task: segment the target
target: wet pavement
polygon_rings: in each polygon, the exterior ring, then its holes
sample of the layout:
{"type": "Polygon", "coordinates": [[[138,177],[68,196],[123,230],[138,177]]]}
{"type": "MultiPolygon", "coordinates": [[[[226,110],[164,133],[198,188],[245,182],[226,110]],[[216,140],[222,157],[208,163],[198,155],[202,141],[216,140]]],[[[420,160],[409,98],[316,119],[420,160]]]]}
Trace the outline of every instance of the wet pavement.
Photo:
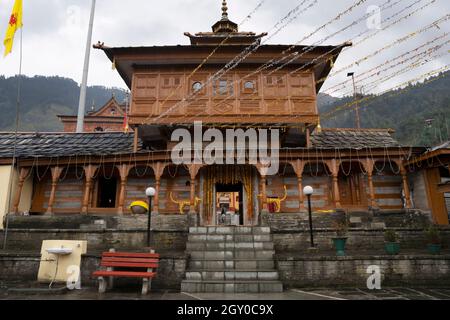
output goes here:
{"type": "Polygon", "coordinates": [[[333,289],[329,288],[299,289],[291,289],[287,290],[283,293],[271,294],[227,294],[205,293],[183,293],[170,291],[152,292],[146,296],[141,296],[138,288],[115,289],[104,294],[98,294],[96,288],[84,288],[80,290],[69,291],[59,287],[55,287],[53,291],[46,290],[46,288],[41,288],[36,291],[29,291],[25,288],[12,291],[4,286],[0,290],[0,300],[113,300],[152,300],[156,301],[161,300],[220,300],[224,301],[237,300],[348,300],[450,300],[450,288],[387,288],[380,290],[373,290],[353,288],[333,289]]]}

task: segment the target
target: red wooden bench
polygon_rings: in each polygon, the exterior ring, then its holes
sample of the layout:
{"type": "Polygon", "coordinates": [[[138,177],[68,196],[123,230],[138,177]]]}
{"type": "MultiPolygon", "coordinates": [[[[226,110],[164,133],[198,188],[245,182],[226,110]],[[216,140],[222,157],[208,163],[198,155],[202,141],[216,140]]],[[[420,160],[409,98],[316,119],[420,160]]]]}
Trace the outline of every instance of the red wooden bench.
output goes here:
{"type": "Polygon", "coordinates": [[[156,272],[153,271],[158,268],[160,255],[153,253],[137,253],[115,252],[104,252],[102,255],[101,266],[107,269],[93,272],[93,277],[97,277],[99,281],[99,293],[106,293],[107,284],[105,278],[109,278],[109,288],[113,289],[113,282],[114,278],[143,278],[142,294],[146,295],[151,288],[151,280],[156,276],[156,272]]]}

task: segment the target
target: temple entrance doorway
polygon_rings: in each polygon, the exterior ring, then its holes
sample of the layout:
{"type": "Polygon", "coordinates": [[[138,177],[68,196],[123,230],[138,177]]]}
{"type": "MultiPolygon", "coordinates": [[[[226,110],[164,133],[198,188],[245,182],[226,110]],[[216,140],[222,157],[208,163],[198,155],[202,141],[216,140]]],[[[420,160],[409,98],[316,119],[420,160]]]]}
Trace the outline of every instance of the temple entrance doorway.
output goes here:
{"type": "Polygon", "coordinates": [[[259,191],[258,184],[258,174],[255,167],[248,165],[214,165],[205,167],[200,170],[200,192],[202,201],[200,207],[200,223],[204,226],[253,226],[258,224],[258,217],[257,213],[259,209],[257,196],[259,191]]]}
{"type": "Polygon", "coordinates": [[[233,225],[238,226],[244,224],[244,209],[243,198],[244,189],[242,183],[236,184],[216,184],[216,220],[217,218],[216,225],[233,225]]]}
{"type": "Polygon", "coordinates": [[[100,177],[98,183],[97,207],[98,208],[114,208],[116,207],[117,185],[118,187],[117,179],[114,177],[110,179],[100,177]]]}

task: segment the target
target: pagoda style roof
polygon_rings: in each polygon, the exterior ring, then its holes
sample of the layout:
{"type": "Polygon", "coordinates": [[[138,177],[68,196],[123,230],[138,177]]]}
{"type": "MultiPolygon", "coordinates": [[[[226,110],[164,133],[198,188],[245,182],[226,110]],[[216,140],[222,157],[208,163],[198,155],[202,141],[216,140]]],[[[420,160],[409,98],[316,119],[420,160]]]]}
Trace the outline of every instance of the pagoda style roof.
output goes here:
{"type": "MultiPolygon", "coordinates": [[[[16,156],[19,158],[45,158],[82,156],[110,156],[133,153],[133,149],[134,133],[106,132],[94,132],[92,133],[19,133],[17,137],[17,143],[16,156]]],[[[321,133],[316,133],[311,136],[311,149],[326,149],[332,151],[336,149],[365,149],[369,148],[376,149],[392,148],[397,149],[402,147],[392,136],[393,131],[388,129],[322,129],[321,133]]],[[[0,133],[0,159],[12,158],[14,149],[15,133],[0,133]]],[[[139,144],[138,153],[145,153],[149,151],[143,149],[141,140],[138,138],[139,144]]]]}
{"type": "MultiPolygon", "coordinates": [[[[246,49],[248,45],[235,44],[217,47],[217,45],[191,45],[124,47],[109,47],[99,42],[94,48],[104,51],[130,89],[133,74],[136,69],[149,69],[153,67],[174,66],[191,66],[195,67],[201,64],[217,66],[224,66],[230,62],[230,57],[235,57],[246,49]],[[215,54],[204,63],[205,57],[209,56],[215,49],[215,54]]],[[[352,44],[347,42],[336,46],[278,45],[261,45],[244,60],[238,66],[245,66],[258,67],[270,61],[282,61],[278,63],[273,63],[273,68],[285,64],[287,60],[291,62],[285,67],[296,68],[308,64],[308,68],[313,68],[316,80],[326,79],[342,50],[352,44]],[[286,59],[288,55],[290,59],[286,59]]],[[[320,91],[324,81],[317,81],[316,92],[320,91]]]]}
{"type": "MultiPolygon", "coordinates": [[[[17,137],[17,142],[16,157],[21,158],[37,158],[41,157],[45,158],[60,157],[79,156],[100,155],[98,156],[133,153],[133,144],[134,134],[106,132],[108,133],[93,133],[19,133],[17,137]]],[[[14,146],[16,140],[15,133],[0,133],[0,158],[13,158],[14,146]]]]}

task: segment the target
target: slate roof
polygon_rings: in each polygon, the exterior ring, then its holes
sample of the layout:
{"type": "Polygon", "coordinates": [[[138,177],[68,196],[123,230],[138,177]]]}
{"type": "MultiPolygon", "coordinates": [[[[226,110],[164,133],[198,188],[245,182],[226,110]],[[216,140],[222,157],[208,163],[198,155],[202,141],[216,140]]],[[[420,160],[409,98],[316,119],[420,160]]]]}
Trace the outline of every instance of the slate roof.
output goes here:
{"type": "MultiPolygon", "coordinates": [[[[17,157],[25,158],[32,157],[59,157],[81,155],[81,156],[90,155],[109,155],[133,152],[133,142],[134,134],[102,132],[103,133],[85,133],[81,134],[69,133],[19,133],[17,139],[17,148],[16,153],[17,157]]],[[[15,133],[0,133],[0,158],[8,158],[12,157],[14,149],[15,133]]]]}
{"type": "MultiPolygon", "coordinates": [[[[132,153],[133,147],[134,133],[127,134],[116,132],[98,132],[78,134],[72,133],[18,133],[16,156],[21,158],[44,157],[55,157],[97,155],[110,155],[132,153]]],[[[398,142],[391,136],[392,131],[384,129],[364,129],[360,130],[352,129],[323,129],[321,133],[316,133],[311,136],[312,147],[320,149],[333,149],[337,148],[346,149],[354,149],[396,147],[400,146],[398,142]]],[[[13,154],[15,137],[15,133],[0,133],[0,158],[11,158],[13,154]]]]}
{"type": "Polygon", "coordinates": [[[314,148],[323,149],[333,149],[337,148],[342,149],[353,149],[376,148],[385,148],[400,147],[400,144],[392,136],[393,131],[389,129],[322,129],[321,133],[316,133],[311,136],[311,143],[314,148]]]}

